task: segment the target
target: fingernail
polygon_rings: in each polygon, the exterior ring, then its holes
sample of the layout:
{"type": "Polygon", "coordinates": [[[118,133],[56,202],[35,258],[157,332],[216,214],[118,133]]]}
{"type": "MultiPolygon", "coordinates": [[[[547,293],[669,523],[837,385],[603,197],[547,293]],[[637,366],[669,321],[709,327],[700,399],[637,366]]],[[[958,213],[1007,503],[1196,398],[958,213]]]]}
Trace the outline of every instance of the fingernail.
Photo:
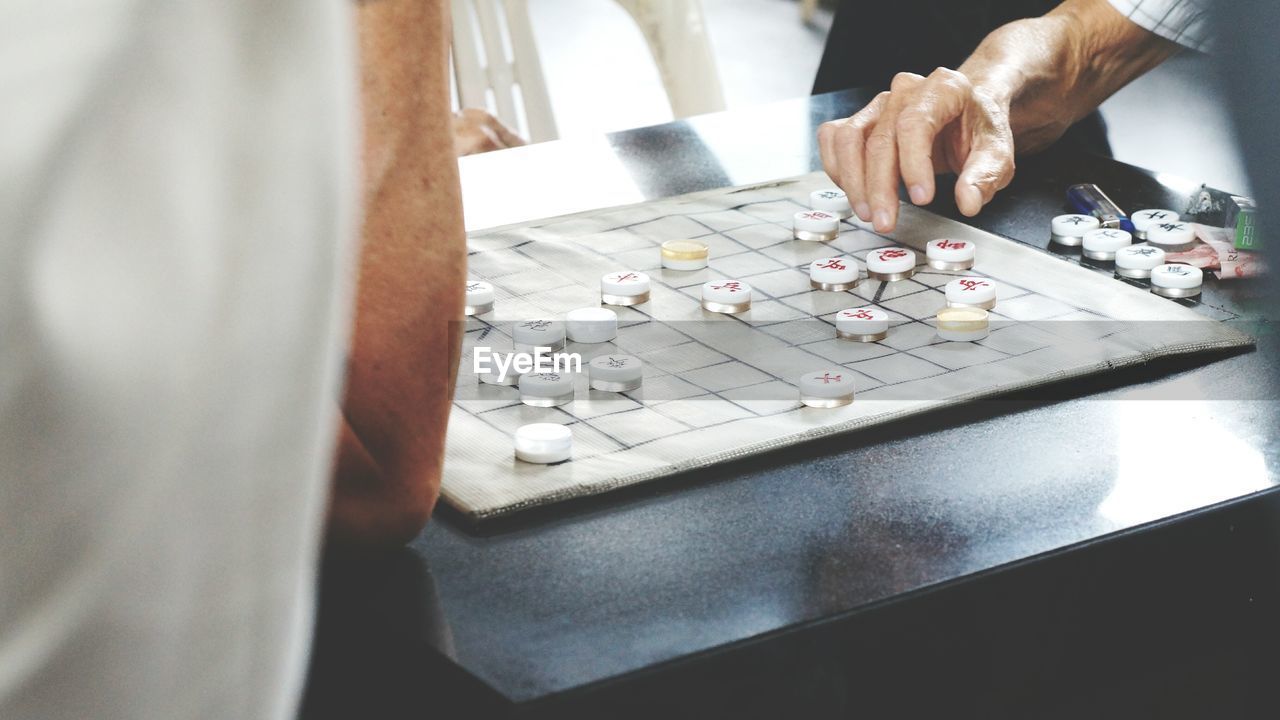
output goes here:
{"type": "Polygon", "coordinates": [[[977,214],[981,209],[983,205],[983,200],[982,191],[974,184],[968,183],[963,186],[965,190],[964,198],[957,197],[958,205],[967,205],[970,207],[964,208],[960,208],[962,214],[971,217],[977,214]]]}
{"type": "Polygon", "coordinates": [[[865,202],[857,202],[854,208],[855,212],[862,221],[868,221],[871,217],[871,211],[869,205],[865,202]]]}
{"type": "Polygon", "coordinates": [[[891,222],[889,213],[885,210],[877,210],[874,215],[874,225],[877,230],[884,231],[888,231],[891,227],[891,222]]]}
{"type": "Polygon", "coordinates": [[[917,205],[921,205],[927,203],[927,196],[926,189],[921,185],[914,185],[909,188],[909,194],[912,201],[917,205]]]}

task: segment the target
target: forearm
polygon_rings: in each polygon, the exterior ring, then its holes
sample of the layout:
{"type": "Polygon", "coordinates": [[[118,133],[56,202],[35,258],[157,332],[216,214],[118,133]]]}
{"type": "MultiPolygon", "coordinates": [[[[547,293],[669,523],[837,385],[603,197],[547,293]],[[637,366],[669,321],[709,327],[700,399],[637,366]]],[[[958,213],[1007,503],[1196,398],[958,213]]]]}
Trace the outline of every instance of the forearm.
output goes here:
{"type": "Polygon", "coordinates": [[[443,0],[366,0],[358,3],[364,131],[365,212],[356,311],[343,412],[345,419],[336,468],[330,528],[335,537],[364,542],[404,542],[422,527],[438,496],[445,432],[458,358],[465,276],[465,246],[448,96],[446,14],[443,0]]]}
{"type": "Polygon", "coordinates": [[[1103,0],[1068,0],[1043,17],[1013,22],[992,32],[959,69],[972,81],[977,91],[987,94],[1007,109],[1018,153],[1038,151],[1058,138],[1070,126],[1096,108],[1111,95],[1176,52],[1178,46],[1139,27],[1103,0]]]}

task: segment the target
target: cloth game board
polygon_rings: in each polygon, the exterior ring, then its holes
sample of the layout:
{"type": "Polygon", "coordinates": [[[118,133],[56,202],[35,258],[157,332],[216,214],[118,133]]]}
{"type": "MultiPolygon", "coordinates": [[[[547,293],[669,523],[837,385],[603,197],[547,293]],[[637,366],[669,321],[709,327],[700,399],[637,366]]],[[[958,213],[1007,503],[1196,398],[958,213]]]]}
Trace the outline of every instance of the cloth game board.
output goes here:
{"type": "Polygon", "coordinates": [[[878,235],[852,218],[833,243],[796,242],[791,235],[792,214],[806,208],[810,191],[831,186],[825,175],[819,173],[757,186],[724,189],[478,232],[469,237],[470,276],[493,283],[497,297],[494,312],[469,320],[449,433],[442,491],[444,499],[468,517],[477,520],[617,488],[981,398],[1146,362],[1160,356],[1251,346],[1251,338],[1174,301],[1153,295],[1138,283],[1114,279],[1017,243],[906,205],[893,237],[878,235]],[[599,305],[599,277],[617,270],[646,271],[653,282],[651,302],[618,311],[619,333],[614,343],[567,346],[586,362],[599,353],[629,353],[646,362],[643,388],[620,394],[590,391],[581,377],[575,403],[558,409],[523,406],[516,388],[477,383],[470,352],[478,345],[510,350],[512,323],[541,318],[562,319],[569,309],[599,305]],[[922,265],[914,278],[888,283],[865,279],[851,292],[835,293],[810,290],[807,267],[815,259],[841,255],[863,259],[869,250],[897,244],[915,249],[923,264],[925,242],[942,237],[976,242],[978,260],[972,272],[936,272],[922,265]],[[988,338],[971,344],[939,340],[932,322],[945,302],[941,287],[961,274],[991,278],[1001,287],[988,338]],[[553,466],[515,461],[511,439],[517,427],[534,421],[568,424],[575,435],[573,460],[553,466]],[[827,410],[801,406],[795,384],[799,374],[829,368],[853,373],[859,390],[852,405],[827,410]],[[894,320],[887,338],[876,344],[835,339],[834,313],[867,304],[883,308],[894,320]],[[754,289],[752,310],[737,316],[705,313],[698,302],[702,282],[729,278],[747,281],[754,289]],[[697,238],[710,246],[709,269],[678,273],[660,268],[659,246],[664,240],[697,238]]]}

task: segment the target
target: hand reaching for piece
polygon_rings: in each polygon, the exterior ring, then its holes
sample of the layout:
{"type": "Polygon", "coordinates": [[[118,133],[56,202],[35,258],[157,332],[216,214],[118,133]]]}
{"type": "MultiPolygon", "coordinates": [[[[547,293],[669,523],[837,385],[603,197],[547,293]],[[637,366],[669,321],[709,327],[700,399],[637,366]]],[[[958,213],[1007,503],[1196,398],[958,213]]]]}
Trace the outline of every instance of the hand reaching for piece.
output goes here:
{"type": "Polygon", "coordinates": [[[517,134],[508,128],[499,120],[485,110],[474,108],[465,108],[453,114],[453,130],[457,156],[477,154],[505,148],[521,146],[527,143],[517,134]]]}
{"type": "Polygon", "coordinates": [[[965,216],[975,216],[997,191],[1007,186],[1014,175],[1014,142],[1007,109],[958,71],[940,68],[927,77],[906,73],[896,76],[891,87],[850,118],[824,123],[817,132],[825,171],[847,193],[852,207],[863,221],[872,221],[877,231],[892,231],[897,221],[899,177],[906,186],[912,202],[927,205],[935,197],[935,174],[945,172],[956,173],[955,197],[957,206],[965,216]]]}
{"type": "Polygon", "coordinates": [[[940,68],[926,77],[905,73],[896,76],[890,88],[850,118],[823,124],[818,133],[824,169],[846,193],[857,215],[883,233],[896,227],[900,177],[913,203],[926,204],[935,197],[935,174],[949,171],[959,175],[954,189],[957,208],[966,216],[973,216],[1013,179],[1015,150],[1026,154],[1048,146],[1117,90],[1176,52],[1178,45],[1140,27],[1105,0],[1064,0],[1045,16],[1012,22],[991,33],[957,71],[940,68]]]}

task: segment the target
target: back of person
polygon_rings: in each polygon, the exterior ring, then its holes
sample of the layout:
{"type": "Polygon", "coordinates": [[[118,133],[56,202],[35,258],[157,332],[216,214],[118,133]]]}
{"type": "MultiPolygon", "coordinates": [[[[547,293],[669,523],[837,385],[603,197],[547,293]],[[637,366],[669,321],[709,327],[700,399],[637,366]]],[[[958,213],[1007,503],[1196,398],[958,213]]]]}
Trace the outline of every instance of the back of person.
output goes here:
{"type": "Polygon", "coordinates": [[[357,196],[354,62],[348,5],[338,0],[206,0],[178,3],[161,0],[10,0],[0,7],[0,391],[0,718],[283,718],[294,712],[308,642],[316,555],[321,536],[350,304],[349,278],[357,196]]]}

